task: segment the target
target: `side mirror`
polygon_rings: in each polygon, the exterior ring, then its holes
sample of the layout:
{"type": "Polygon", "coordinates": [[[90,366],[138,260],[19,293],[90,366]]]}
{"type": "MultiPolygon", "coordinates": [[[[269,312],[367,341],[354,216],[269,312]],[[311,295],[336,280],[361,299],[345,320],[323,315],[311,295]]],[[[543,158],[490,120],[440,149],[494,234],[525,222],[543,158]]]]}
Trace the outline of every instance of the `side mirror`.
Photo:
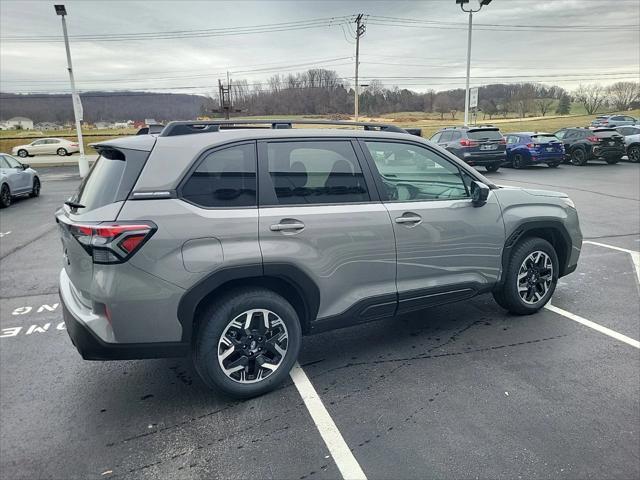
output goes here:
{"type": "Polygon", "coordinates": [[[22,170],[25,170],[31,167],[30,166],[29,164],[21,164],[22,168],[22,170]]]}
{"type": "Polygon", "coordinates": [[[472,203],[474,207],[479,207],[483,206],[486,202],[490,191],[490,188],[485,184],[476,180],[471,183],[471,193],[472,203]]]}

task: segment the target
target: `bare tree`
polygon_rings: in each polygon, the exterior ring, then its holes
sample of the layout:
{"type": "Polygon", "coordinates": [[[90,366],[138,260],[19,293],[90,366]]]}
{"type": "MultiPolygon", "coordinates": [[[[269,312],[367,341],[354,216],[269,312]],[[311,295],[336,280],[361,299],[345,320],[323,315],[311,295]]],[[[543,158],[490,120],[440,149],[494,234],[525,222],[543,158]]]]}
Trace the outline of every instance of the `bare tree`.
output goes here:
{"type": "Polygon", "coordinates": [[[606,93],[604,88],[597,84],[593,84],[589,85],[580,85],[578,89],[575,92],[575,99],[584,106],[586,112],[590,115],[594,114],[603,104],[606,99],[606,93]]]}
{"type": "Polygon", "coordinates": [[[636,82],[626,82],[622,81],[613,84],[606,89],[610,100],[616,110],[626,110],[630,108],[631,104],[639,100],[640,98],[640,83],[636,82]]]}
{"type": "Polygon", "coordinates": [[[521,118],[525,117],[527,113],[531,111],[533,107],[533,101],[535,97],[536,93],[536,87],[532,84],[525,84],[520,86],[512,97],[512,101],[515,108],[521,118]]]}
{"type": "Polygon", "coordinates": [[[543,117],[549,112],[554,102],[554,99],[550,98],[540,98],[535,100],[536,105],[538,109],[543,117]]]}
{"type": "Polygon", "coordinates": [[[441,92],[436,95],[434,102],[434,110],[440,114],[440,120],[444,119],[444,114],[451,111],[451,99],[447,93],[441,92]]]}

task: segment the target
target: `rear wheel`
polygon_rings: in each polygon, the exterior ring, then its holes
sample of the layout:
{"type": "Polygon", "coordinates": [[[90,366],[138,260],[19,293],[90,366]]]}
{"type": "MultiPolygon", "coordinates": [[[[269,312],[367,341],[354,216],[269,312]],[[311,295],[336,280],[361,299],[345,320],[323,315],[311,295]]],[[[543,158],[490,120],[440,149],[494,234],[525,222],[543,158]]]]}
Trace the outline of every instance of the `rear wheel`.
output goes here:
{"type": "Polygon", "coordinates": [[[40,191],[41,187],[39,178],[34,176],[32,190],[30,194],[29,194],[31,198],[37,197],[40,195],[40,191]]]}
{"type": "Polygon", "coordinates": [[[628,150],[628,160],[635,163],[640,162],[640,145],[632,145],[628,150]]]}
{"type": "Polygon", "coordinates": [[[495,164],[490,164],[485,166],[485,168],[487,171],[488,172],[497,172],[501,165],[501,163],[493,163],[495,164]]]}
{"type": "Polygon", "coordinates": [[[514,249],[510,257],[508,266],[505,270],[504,282],[501,288],[493,293],[494,298],[498,304],[512,313],[522,315],[535,313],[549,301],[555,290],[558,278],[559,264],[556,252],[552,245],[544,239],[538,238],[529,238],[520,242],[514,249]]]}
{"type": "Polygon", "coordinates": [[[18,156],[22,158],[26,158],[29,156],[28,151],[24,149],[20,149],[17,153],[18,156]]]}
{"type": "Polygon", "coordinates": [[[521,154],[515,154],[513,160],[513,168],[518,169],[522,169],[525,165],[524,160],[521,154]]]}
{"type": "Polygon", "coordinates": [[[62,156],[67,156],[68,153],[66,149],[64,148],[59,148],[57,151],[57,155],[62,156]]]}
{"type": "Polygon", "coordinates": [[[0,208],[5,208],[10,206],[12,198],[11,197],[11,193],[8,185],[6,184],[2,184],[0,188],[0,208]]]}
{"type": "Polygon", "coordinates": [[[237,398],[247,398],[263,394],[274,389],[287,377],[297,358],[301,344],[301,329],[296,311],[283,297],[269,290],[260,288],[247,288],[234,291],[214,303],[203,313],[193,352],[194,364],[203,381],[210,387],[237,398]]]}
{"type": "Polygon", "coordinates": [[[573,165],[582,166],[586,164],[587,160],[587,156],[585,151],[581,148],[577,148],[571,152],[571,162],[573,165]]]}

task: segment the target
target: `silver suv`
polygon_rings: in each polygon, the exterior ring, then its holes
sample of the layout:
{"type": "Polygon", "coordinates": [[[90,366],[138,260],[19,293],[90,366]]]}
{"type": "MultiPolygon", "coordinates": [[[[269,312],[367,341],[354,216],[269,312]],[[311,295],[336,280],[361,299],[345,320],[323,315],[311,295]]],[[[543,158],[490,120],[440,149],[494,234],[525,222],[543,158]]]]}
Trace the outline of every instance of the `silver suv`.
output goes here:
{"type": "Polygon", "coordinates": [[[64,248],[64,268],[60,274],[60,292],[68,334],[84,359],[99,360],[191,356],[205,384],[237,397],[250,397],[272,390],[286,378],[298,355],[302,336],[406,313],[491,292],[499,304],[515,314],[534,314],[550,300],[559,277],[575,270],[582,242],[577,213],[571,200],[563,193],[497,186],[438,145],[391,126],[337,122],[331,124],[364,126],[364,130],[351,128],[293,129],[290,121],[172,123],[159,134],[116,139],[96,144],[100,157],[76,193],[56,214],[64,248]]]}

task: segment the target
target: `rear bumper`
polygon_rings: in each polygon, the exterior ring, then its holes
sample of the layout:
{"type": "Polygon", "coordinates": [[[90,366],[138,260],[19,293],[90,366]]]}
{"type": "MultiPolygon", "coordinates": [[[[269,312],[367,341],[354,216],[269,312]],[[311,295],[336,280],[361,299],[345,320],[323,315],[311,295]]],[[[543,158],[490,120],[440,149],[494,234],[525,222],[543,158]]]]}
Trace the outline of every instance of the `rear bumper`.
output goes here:
{"type": "Polygon", "coordinates": [[[183,357],[188,355],[190,351],[189,344],[180,342],[127,343],[115,343],[103,341],[86,323],[82,321],[79,314],[73,310],[76,308],[76,301],[72,296],[69,279],[63,269],[60,276],[59,292],[64,320],[69,337],[84,360],[121,360],[178,357],[183,357]]]}
{"type": "Polygon", "coordinates": [[[624,156],[626,152],[624,147],[606,147],[594,146],[592,150],[592,156],[596,158],[606,158],[611,157],[618,158],[624,156]]]}
{"type": "Polygon", "coordinates": [[[496,164],[500,164],[506,161],[506,152],[502,151],[500,152],[488,153],[490,152],[477,153],[465,152],[458,157],[470,165],[477,165],[482,166],[496,164]]]}

